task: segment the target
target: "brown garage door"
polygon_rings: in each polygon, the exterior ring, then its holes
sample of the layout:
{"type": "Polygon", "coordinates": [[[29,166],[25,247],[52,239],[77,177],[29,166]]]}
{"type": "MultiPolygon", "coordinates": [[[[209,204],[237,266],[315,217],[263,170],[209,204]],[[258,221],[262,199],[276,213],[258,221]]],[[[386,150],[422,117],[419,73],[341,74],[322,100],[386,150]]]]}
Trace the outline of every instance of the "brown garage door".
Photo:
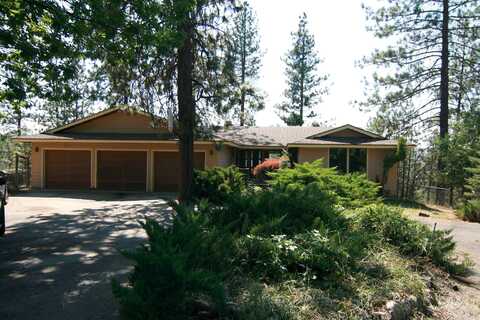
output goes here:
{"type": "MultiPolygon", "coordinates": [[[[178,191],[180,176],[180,154],[177,152],[154,152],[154,183],[155,191],[160,192],[174,192],[178,191]]],[[[205,165],[205,152],[194,152],[194,169],[204,169],[205,165]]]]}
{"type": "Polygon", "coordinates": [[[97,156],[97,188],[104,190],[138,191],[146,191],[147,161],[147,152],[143,151],[98,151],[97,156]]]}
{"type": "Polygon", "coordinates": [[[87,189],[91,187],[91,155],[90,151],[78,150],[46,150],[44,155],[45,167],[45,188],[54,189],[87,189]]]}

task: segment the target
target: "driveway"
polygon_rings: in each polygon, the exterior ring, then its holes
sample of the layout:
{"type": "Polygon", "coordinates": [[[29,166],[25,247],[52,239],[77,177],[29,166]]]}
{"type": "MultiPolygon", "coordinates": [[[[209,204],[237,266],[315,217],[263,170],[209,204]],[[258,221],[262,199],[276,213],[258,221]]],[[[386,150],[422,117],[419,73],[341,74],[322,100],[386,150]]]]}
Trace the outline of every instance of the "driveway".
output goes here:
{"type": "Polygon", "coordinates": [[[415,216],[414,218],[419,221],[430,226],[430,227],[445,230],[452,230],[452,234],[456,244],[456,248],[458,253],[467,255],[476,264],[473,268],[474,276],[476,282],[480,282],[480,223],[472,223],[463,221],[456,219],[448,219],[432,216],[426,217],[415,216]]]}
{"type": "Polygon", "coordinates": [[[7,209],[7,232],[4,238],[0,238],[0,319],[32,319],[41,320],[70,319],[118,319],[118,306],[112,295],[110,283],[112,276],[124,281],[132,265],[119,253],[119,249],[133,249],[147,237],[137,222],[147,216],[167,223],[172,213],[167,204],[168,195],[150,194],[133,194],[89,193],[85,194],[61,193],[28,193],[17,196],[11,196],[7,209]]]}

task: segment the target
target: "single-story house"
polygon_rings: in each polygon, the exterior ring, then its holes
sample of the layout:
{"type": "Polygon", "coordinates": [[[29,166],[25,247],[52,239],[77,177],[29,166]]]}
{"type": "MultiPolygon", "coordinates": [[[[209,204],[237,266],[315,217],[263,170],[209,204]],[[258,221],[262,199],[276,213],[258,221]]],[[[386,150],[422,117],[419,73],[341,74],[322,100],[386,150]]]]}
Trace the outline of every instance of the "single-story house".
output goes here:
{"type": "MultiPolygon", "coordinates": [[[[166,121],[154,121],[150,115],[114,107],[40,134],[16,137],[15,141],[30,143],[32,148],[31,171],[31,186],[36,189],[84,189],[140,191],[177,191],[180,170],[178,140],[169,130],[166,121]]],[[[363,129],[349,125],[345,125],[334,128],[308,127],[233,127],[217,130],[207,138],[197,139],[194,143],[194,168],[201,169],[234,164],[243,169],[250,169],[265,159],[280,154],[282,150],[288,150],[296,162],[301,163],[323,158],[325,166],[335,167],[344,172],[364,171],[371,180],[383,181],[383,160],[386,154],[393,152],[397,146],[397,140],[387,140],[381,136],[363,129]]],[[[391,194],[396,193],[397,177],[397,167],[390,169],[386,180],[385,191],[391,194]]]]}

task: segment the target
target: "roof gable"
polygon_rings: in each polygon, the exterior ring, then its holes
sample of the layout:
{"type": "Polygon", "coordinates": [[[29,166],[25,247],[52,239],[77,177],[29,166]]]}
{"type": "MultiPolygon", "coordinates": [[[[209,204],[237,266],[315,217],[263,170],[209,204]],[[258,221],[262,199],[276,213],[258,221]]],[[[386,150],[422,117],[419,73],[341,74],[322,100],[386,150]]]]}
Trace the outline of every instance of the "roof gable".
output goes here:
{"type": "Polygon", "coordinates": [[[330,129],[308,137],[306,138],[311,139],[316,139],[323,138],[321,139],[330,138],[361,138],[380,139],[384,139],[384,137],[369,131],[348,124],[346,125],[330,129]]]}
{"type": "Polygon", "coordinates": [[[47,131],[47,133],[54,134],[83,134],[102,133],[125,134],[140,134],[155,133],[155,134],[168,132],[167,126],[164,122],[160,122],[156,119],[146,113],[138,111],[125,110],[119,107],[114,107],[73,122],[64,126],[47,131]]]}

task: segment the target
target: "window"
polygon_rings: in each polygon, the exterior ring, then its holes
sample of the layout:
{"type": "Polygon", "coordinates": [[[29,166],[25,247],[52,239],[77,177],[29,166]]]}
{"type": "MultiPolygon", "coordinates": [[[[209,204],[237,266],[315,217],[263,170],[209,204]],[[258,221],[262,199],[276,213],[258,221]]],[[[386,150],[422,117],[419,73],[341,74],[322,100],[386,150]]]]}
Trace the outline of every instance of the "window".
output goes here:
{"type": "Polygon", "coordinates": [[[367,154],[366,149],[354,148],[356,149],[349,149],[349,162],[350,160],[349,167],[349,172],[366,172],[367,158],[367,154]]]}
{"type": "Polygon", "coordinates": [[[281,156],[281,150],[271,150],[249,149],[242,149],[235,152],[235,161],[238,168],[245,169],[249,169],[253,168],[257,165],[262,162],[267,158],[275,157],[277,158],[281,156]]]}
{"type": "Polygon", "coordinates": [[[329,167],[336,167],[338,171],[342,173],[353,172],[366,172],[367,160],[367,150],[360,148],[330,148],[329,155],[329,167]]]}
{"type": "Polygon", "coordinates": [[[347,171],[347,149],[343,148],[330,148],[329,157],[329,166],[332,167],[336,167],[338,171],[342,173],[346,173],[347,171]]]}

